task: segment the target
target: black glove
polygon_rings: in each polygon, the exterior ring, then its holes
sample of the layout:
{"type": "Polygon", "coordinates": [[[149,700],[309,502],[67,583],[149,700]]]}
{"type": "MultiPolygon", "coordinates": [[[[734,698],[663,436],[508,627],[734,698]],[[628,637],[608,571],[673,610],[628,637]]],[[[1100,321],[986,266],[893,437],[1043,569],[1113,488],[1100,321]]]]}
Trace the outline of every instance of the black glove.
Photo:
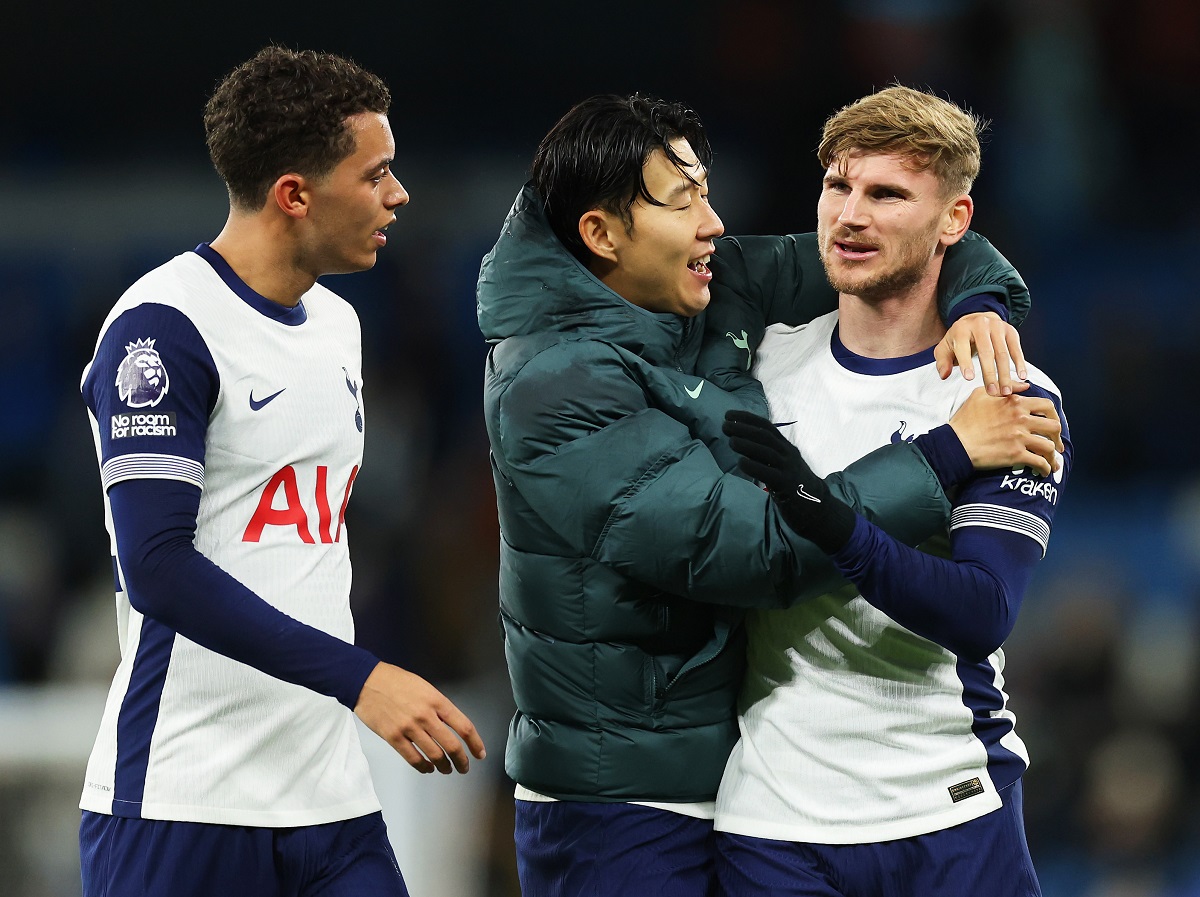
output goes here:
{"type": "Polygon", "coordinates": [[[795,533],[812,542],[828,554],[836,553],[849,540],[856,522],[856,512],[832,494],[823,480],[815,475],[798,450],[769,420],[746,411],[730,410],[726,414],[722,430],[729,438],[731,447],[740,457],[737,465],[746,473],[767,487],[785,522],[795,533]]]}

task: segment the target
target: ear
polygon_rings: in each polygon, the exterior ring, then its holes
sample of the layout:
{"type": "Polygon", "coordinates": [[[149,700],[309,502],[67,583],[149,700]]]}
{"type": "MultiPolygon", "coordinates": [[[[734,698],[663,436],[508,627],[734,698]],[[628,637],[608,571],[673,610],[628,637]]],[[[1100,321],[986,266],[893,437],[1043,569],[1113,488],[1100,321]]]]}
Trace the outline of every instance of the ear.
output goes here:
{"type": "Polygon", "coordinates": [[[286,216],[297,219],[307,217],[309,210],[309,198],[307,184],[303,177],[294,173],[289,173],[280,177],[272,186],[270,198],[286,216]]]}
{"type": "Polygon", "coordinates": [[[593,255],[611,262],[617,262],[617,248],[620,244],[620,237],[624,235],[624,227],[616,217],[600,209],[592,209],[581,216],[578,226],[580,236],[585,246],[593,255]]]}
{"type": "Polygon", "coordinates": [[[947,207],[939,240],[943,246],[950,246],[959,241],[969,228],[973,215],[973,198],[968,194],[963,194],[954,199],[951,204],[947,207]]]}

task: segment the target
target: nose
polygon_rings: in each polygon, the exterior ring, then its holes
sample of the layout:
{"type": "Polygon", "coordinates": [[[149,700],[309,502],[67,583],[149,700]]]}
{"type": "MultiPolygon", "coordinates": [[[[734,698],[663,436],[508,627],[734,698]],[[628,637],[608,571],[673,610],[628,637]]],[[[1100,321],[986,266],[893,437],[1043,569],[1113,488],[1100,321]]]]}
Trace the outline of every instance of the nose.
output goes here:
{"type": "Polygon", "coordinates": [[[389,209],[405,205],[410,201],[410,195],[399,181],[394,174],[389,171],[387,176],[394,186],[389,190],[385,199],[385,205],[389,209]]]}
{"type": "Polygon", "coordinates": [[[846,198],[838,218],[838,223],[849,228],[858,228],[863,227],[867,224],[865,210],[859,196],[852,192],[846,198]]]}
{"type": "Polygon", "coordinates": [[[724,231],[723,223],[719,217],[710,205],[706,205],[707,212],[698,230],[698,237],[703,241],[711,240],[721,236],[724,231]]]}

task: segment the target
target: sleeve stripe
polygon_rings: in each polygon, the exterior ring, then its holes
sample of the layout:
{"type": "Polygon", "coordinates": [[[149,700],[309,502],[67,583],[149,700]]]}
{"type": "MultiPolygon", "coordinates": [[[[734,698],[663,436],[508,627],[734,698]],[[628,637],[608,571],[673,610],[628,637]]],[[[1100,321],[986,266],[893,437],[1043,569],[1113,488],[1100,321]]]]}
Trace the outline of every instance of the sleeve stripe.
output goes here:
{"type": "Polygon", "coordinates": [[[118,482],[131,479],[163,479],[176,480],[191,483],[202,489],[204,485],[204,469],[201,463],[184,457],[153,453],[134,453],[111,458],[102,465],[101,472],[102,486],[106,490],[118,482]]]}
{"type": "Polygon", "coordinates": [[[1050,526],[1046,521],[1036,515],[1028,512],[996,505],[978,503],[964,505],[954,508],[951,515],[950,526],[951,531],[963,526],[978,526],[995,528],[1026,535],[1041,545],[1044,557],[1050,533],[1050,526]]]}

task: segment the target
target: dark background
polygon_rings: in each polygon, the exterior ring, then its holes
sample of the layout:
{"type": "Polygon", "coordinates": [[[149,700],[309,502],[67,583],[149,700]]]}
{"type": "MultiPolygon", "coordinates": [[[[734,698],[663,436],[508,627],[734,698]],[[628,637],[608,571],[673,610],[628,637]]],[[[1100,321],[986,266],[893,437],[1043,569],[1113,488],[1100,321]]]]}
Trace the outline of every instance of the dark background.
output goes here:
{"type": "MultiPolygon", "coordinates": [[[[139,274],[220,231],[227,203],[204,151],[200,109],[223,73],[270,41],[346,54],[384,77],[392,89],[397,175],[412,194],[374,271],[324,281],[356,304],[364,325],[367,458],[351,508],[360,642],[433,680],[487,721],[491,757],[477,774],[487,785],[485,833],[461,851],[479,870],[479,893],[511,894],[510,805],[500,763],[508,698],[495,614],[496,522],[480,405],[484,345],[474,322],[473,282],[541,136],[572,103],[595,92],[652,93],[691,104],[703,117],[715,150],[711,198],[731,234],[812,230],[820,172],[813,153],[824,117],[891,80],[931,89],[990,119],[974,223],[1026,276],[1035,306],[1021,333],[1027,355],[1062,387],[1077,457],[1048,552],[1009,645],[1008,690],[1034,761],[1025,783],[1030,844],[1048,897],[1200,895],[1199,656],[1200,488],[1195,390],[1200,315],[1194,266],[1200,247],[1192,190],[1200,132],[1200,5],[1191,0],[927,0],[825,4],[763,0],[737,2],[603,4],[101,4],[88,8],[33,3],[5,11],[0,58],[0,645],[0,680],[16,696],[106,683],[116,660],[110,573],[95,462],[77,382],[107,308],[139,274]]],[[[42,808],[0,826],[0,870],[20,895],[71,895],[77,768],[53,782],[0,765],[0,800],[42,808]]]]}

